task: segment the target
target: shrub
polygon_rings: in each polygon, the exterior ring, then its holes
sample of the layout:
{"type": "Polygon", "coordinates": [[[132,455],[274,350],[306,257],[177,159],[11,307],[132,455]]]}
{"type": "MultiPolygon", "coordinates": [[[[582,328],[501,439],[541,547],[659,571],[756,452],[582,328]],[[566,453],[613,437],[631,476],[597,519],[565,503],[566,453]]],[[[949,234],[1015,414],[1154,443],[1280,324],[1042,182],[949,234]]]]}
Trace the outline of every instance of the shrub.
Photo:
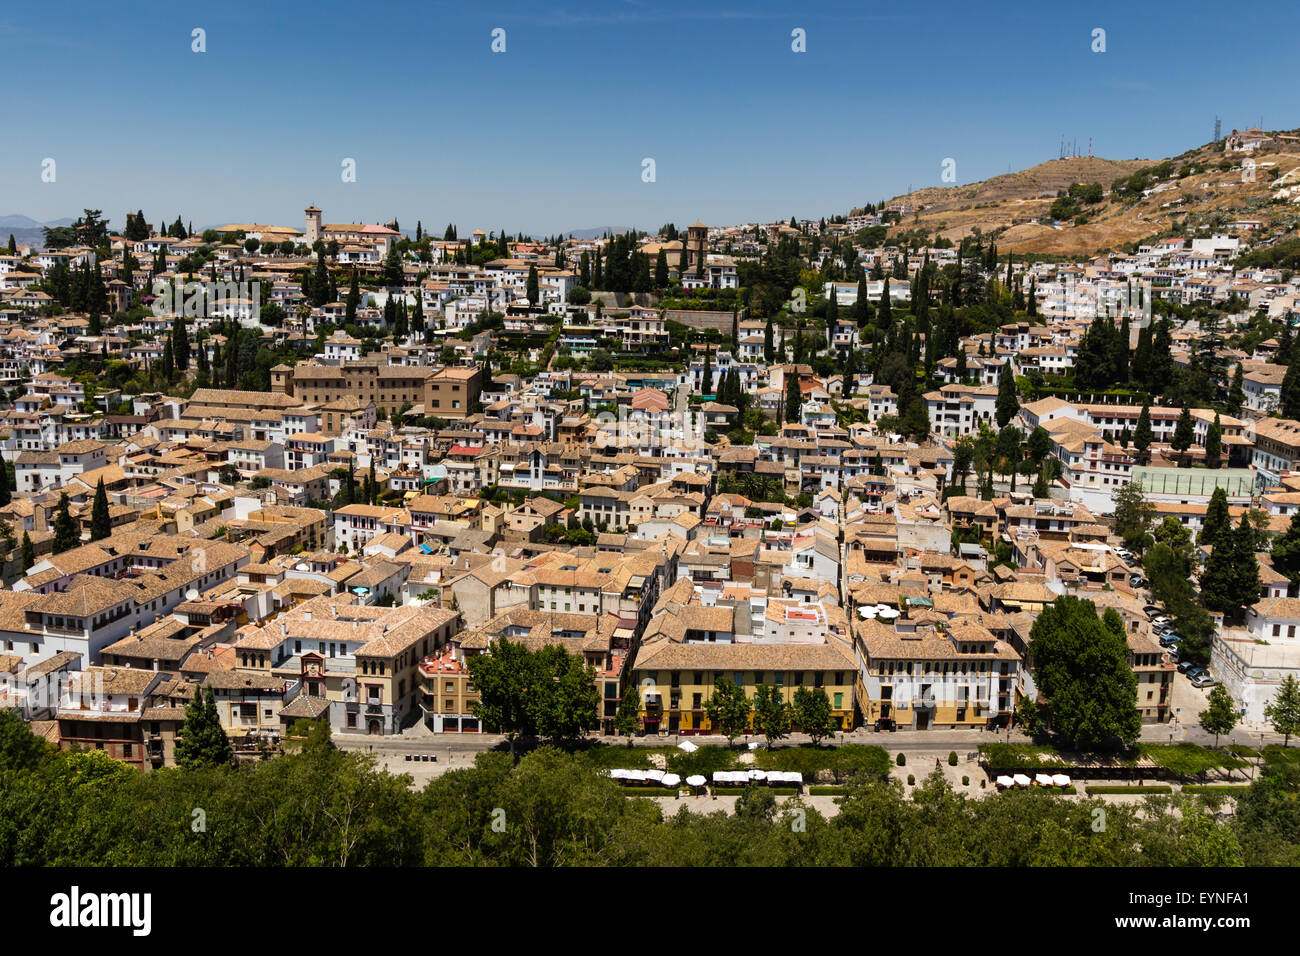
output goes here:
{"type": "Polygon", "coordinates": [[[962,786],[969,786],[970,777],[966,775],[963,775],[962,780],[962,786]]]}
{"type": "Polygon", "coordinates": [[[669,756],[666,769],[683,777],[700,774],[710,778],[714,771],[735,769],[738,765],[737,754],[726,747],[706,745],[691,753],[679,751],[669,756]]]}
{"type": "Polygon", "coordinates": [[[950,766],[957,766],[958,762],[958,754],[954,751],[950,751],[948,762],[950,766]]]}
{"type": "Polygon", "coordinates": [[[896,764],[901,767],[906,765],[906,759],[904,753],[900,752],[896,758],[896,764]]]}
{"type": "Polygon", "coordinates": [[[913,774],[908,774],[907,781],[909,786],[915,786],[915,778],[913,774]]]}

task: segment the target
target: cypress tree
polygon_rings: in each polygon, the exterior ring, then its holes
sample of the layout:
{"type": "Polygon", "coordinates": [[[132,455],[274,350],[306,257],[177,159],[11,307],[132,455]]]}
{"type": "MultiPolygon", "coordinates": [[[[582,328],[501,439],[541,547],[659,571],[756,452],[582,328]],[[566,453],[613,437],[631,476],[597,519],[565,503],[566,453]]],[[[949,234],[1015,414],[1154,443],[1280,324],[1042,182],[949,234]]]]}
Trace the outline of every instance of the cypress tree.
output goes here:
{"type": "Polygon", "coordinates": [[[1172,448],[1177,451],[1184,452],[1190,448],[1194,440],[1194,426],[1190,414],[1189,406],[1184,406],[1177,423],[1170,443],[1172,448]]]}
{"type": "Polygon", "coordinates": [[[111,524],[109,510],[109,504],[102,476],[98,482],[92,510],[92,519],[90,533],[90,540],[95,541],[107,538],[111,535],[111,524]]]}
{"type": "Polygon", "coordinates": [[[35,564],[35,555],[34,546],[28,533],[24,531],[21,547],[22,570],[26,573],[35,564]]]}
{"type": "Polygon", "coordinates": [[[8,463],[0,459],[0,507],[7,505],[11,502],[12,496],[12,489],[9,479],[9,467],[8,463]]]}
{"type": "Polygon", "coordinates": [[[1150,416],[1150,402],[1143,404],[1133,437],[1134,445],[1139,451],[1144,452],[1154,440],[1154,436],[1150,416]]]}
{"type": "Polygon", "coordinates": [[[787,381],[786,391],[785,416],[787,422],[799,422],[801,410],[801,396],[797,371],[792,369],[786,371],[787,381]]]}
{"type": "Polygon", "coordinates": [[[229,739],[221,725],[215,702],[214,691],[210,686],[197,689],[194,698],[185,708],[185,719],[175,745],[175,757],[178,766],[190,770],[230,765],[234,759],[233,749],[229,739]]]}
{"type": "Polygon", "coordinates": [[[77,524],[70,514],[68,497],[65,493],[61,493],[53,528],[54,534],[52,545],[52,553],[58,554],[76,547],[80,544],[80,536],[77,524]]]}
{"type": "Polygon", "coordinates": [[[1003,366],[999,377],[998,392],[996,403],[996,418],[999,429],[1005,428],[1014,416],[1018,413],[1020,406],[1016,393],[1016,388],[1014,378],[1010,370],[1010,364],[1008,360],[1003,366]]]}
{"type": "Polygon", "coordinates": [[[1205,445],[1205,461],[1208,468],[1213,469],[1219,469],[1221,462],[1222,440],[1222,433],[1219,414],[1216,412],[1213,423],[1208,427],[1205,445]]]}
{"type": "Polygon", "coordinates": [[[1217,548],[1224,543],[1226,537],[1231,531],[1226,489],[1217,486],[1210,500],[1202,526],[1197,538],[1198,545],[1208,545],[1217,548]]]}

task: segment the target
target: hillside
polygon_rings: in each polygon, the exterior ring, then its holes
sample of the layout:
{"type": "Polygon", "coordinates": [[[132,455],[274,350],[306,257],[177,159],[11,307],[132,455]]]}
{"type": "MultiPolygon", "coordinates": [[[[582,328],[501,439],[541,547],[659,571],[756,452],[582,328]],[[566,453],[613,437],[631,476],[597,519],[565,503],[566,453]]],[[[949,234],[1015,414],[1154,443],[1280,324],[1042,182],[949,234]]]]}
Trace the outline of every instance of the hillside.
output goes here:
{"type": "Polygon", "coordinates": [[[1092,156],[1050,160],[1027,169],[962,186],[926,188],[888,201],[915,210],[890,230],[890,238],[919,229],[956,241],[978,227],[983,234],[996,234],[1000,251],[1076,257],[1115,248],[1163,233],[1176,221],[1191,229],[1203,226],[1218,228],[1240,217],[1261,221],[1262,232],[1295,230],[1300,218],[1300,139],[1282,139],[1251,154],[1224,152],[1222,143],[1206,145],[1166,160],[1110,160],[1092,156]],[[1104,192],[1099,202],[1079,204],[1077,214],[1087,218],[1081,225],[1070,218],[1053,223],[1050,212],[1058,195],[1074,184],[1099,184],[1104,192]],[[1246,157],[1256,162],[1254,182],[1244,182],[1241,164],[1246,157]],[[1138,176],[1125,193],[1111,189],[1118,179],[1138,176]],[[1144,198],[1141,186],[1151,190],[1144,198]]]}

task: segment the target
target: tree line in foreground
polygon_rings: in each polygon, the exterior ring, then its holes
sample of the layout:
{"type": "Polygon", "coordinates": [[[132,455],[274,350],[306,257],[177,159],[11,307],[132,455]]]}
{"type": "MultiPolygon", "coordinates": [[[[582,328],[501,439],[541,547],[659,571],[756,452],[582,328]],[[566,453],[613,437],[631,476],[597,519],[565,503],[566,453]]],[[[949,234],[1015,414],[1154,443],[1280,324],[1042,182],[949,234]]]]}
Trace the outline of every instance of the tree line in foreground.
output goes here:
{"type": "Polygon", "coordinates": [[[33,736],[21,720],[0,713],[0,865],[282,866],[473,865],[538,866],[774,865],[1020,866],[1025,865],[1141,866],[1300,865],[1300,767],[1286,760],[1265,766],[1259,779],[1242,793],[1234,817],[1216,815],[1215,796],[1152,796],[1142,805],[1110,805],[1098,800],[1077,801],[1043,792],[1010,792],[973,799],[952,790],[937,772],[910,791],[874,772],[855,773],[844,786],[837,814],[826,818],[799,797],[779,805],[768,790],[746,790],[733,812],[694,813],[685,806],[664,815],[657,801],[629,798],[619,784],[602,775],[592,755],[542,748],[513,761],[507,752],[481,753],[472,768],[452,770],[414,791],[407,776],[384,773],[367,754],[341,752],[330,742],[327,727],[316,727],[293,754],[241,768],[166,769],[145,775],[97,752],[59,753],[33,736]]]}

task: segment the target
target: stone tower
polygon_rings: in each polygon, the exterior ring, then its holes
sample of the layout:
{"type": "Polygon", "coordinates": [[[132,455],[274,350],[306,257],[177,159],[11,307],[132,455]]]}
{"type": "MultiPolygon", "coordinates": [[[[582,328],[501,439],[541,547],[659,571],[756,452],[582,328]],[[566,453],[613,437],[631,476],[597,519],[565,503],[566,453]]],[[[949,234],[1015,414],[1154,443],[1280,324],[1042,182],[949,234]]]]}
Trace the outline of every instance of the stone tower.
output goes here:
{"type": "Polygon", "coordinates": [[[305,213],[305,244],[309,247],[322,237],[322,211],[313,205],[306,208],[305,213]]]}
{"type": "Polygon", "coordinates": [[[686,241],[688,271],[693,271],[698,275],[703,275],[707,261],[706,256],[708,227],[700,221],[688,226],[686,241]]]}

